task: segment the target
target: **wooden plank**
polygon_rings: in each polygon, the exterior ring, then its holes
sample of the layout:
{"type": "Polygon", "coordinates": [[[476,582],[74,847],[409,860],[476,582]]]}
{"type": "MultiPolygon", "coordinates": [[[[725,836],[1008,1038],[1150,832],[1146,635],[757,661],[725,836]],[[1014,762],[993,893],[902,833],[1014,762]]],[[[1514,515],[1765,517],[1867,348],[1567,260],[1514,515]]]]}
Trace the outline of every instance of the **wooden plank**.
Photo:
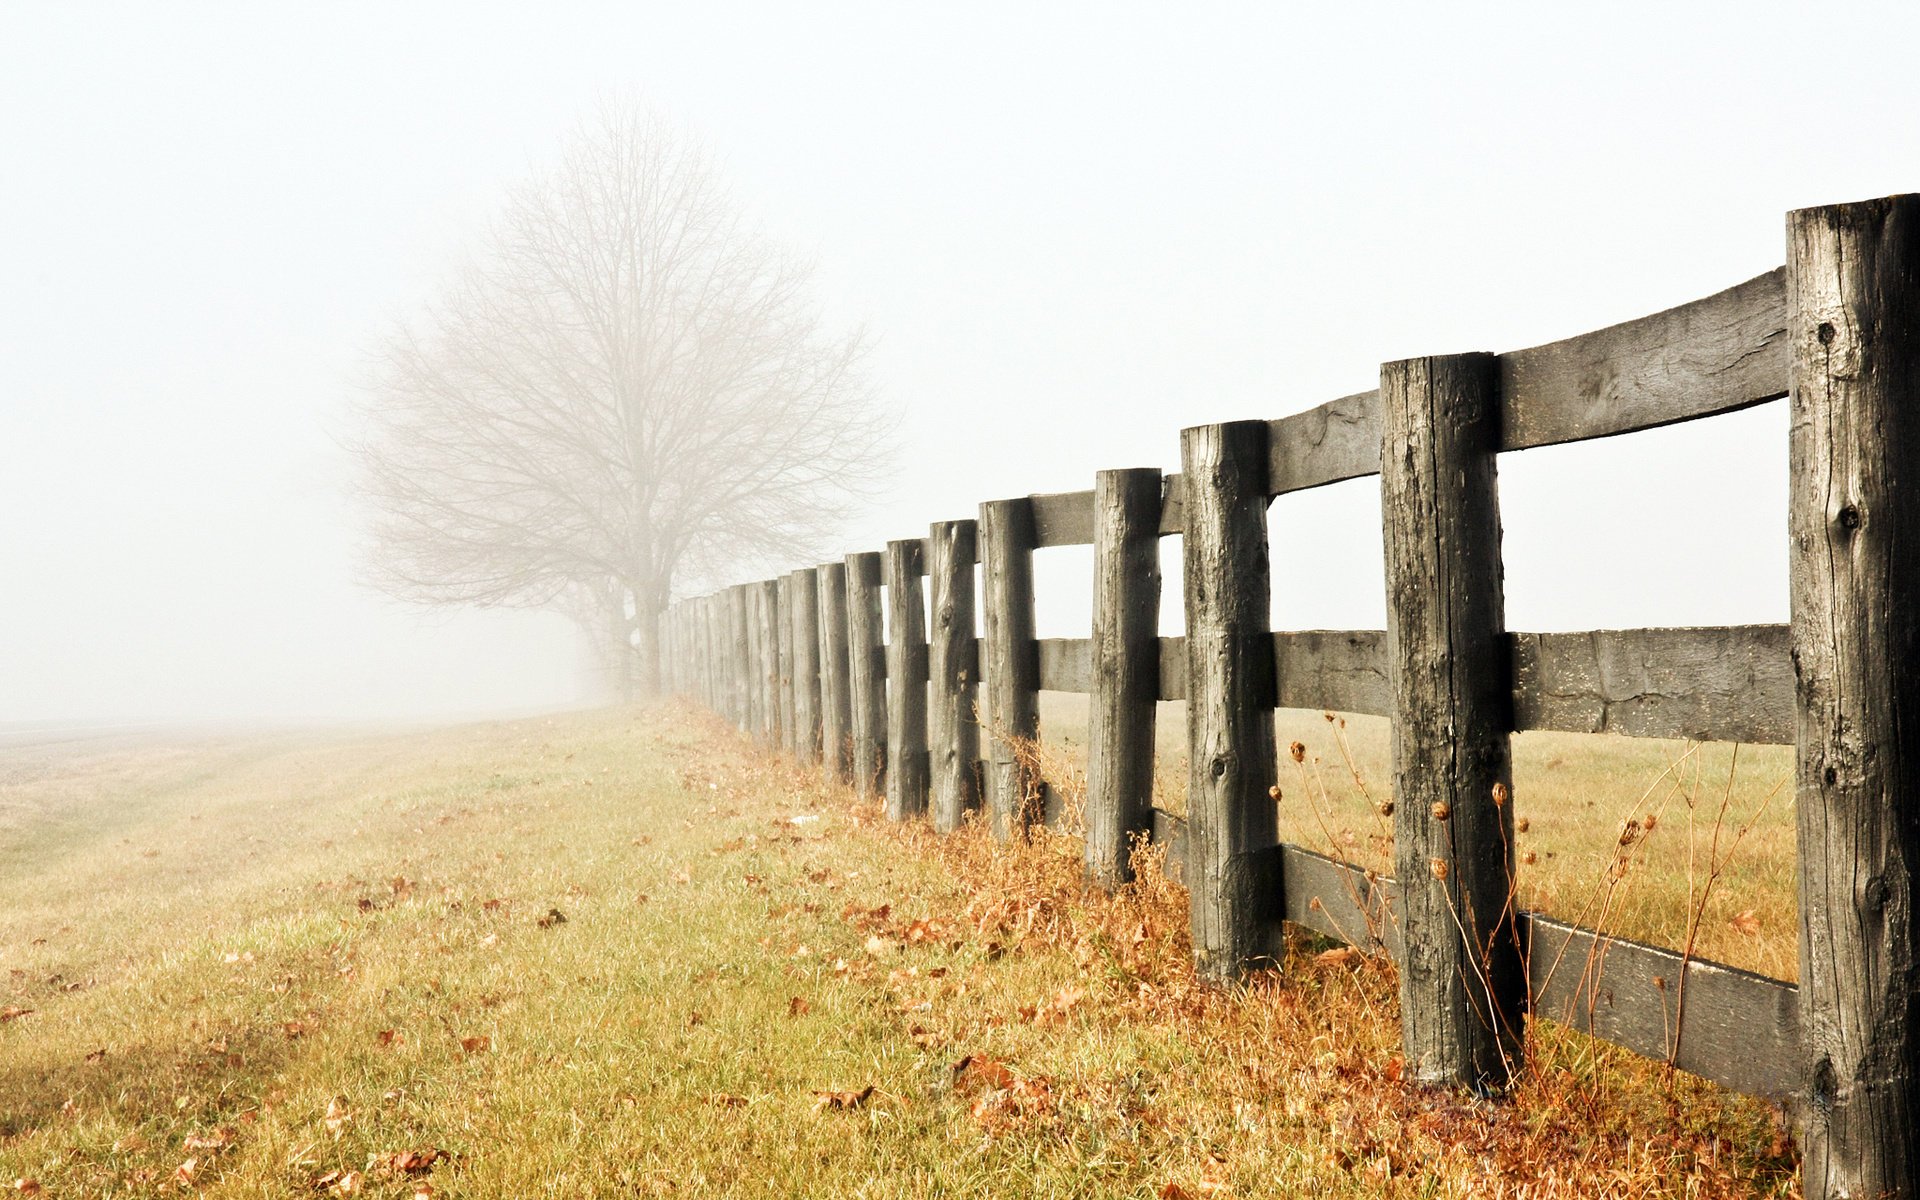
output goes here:
{"type": "Polygon", "coordinates": [[[1039,740],[1038,679],[1033,571],[1035,540],[1035,507],[1025,498],[984,503],[980,506],[978,528],[982,578],[983,625],[979,656],[986,766],[982,782],[994,834],[1001,839],[1024,834],[1028,825],[1044,813],[1041,782],[1024,748],[1039,740]]]}
{"type": "Polygon", "coordinates": [[[1392,711],[1385,633],[1381,631],[1314,631],[1276,632],[1272,637],[1275,666],[1275,707],[1384,715],[1392,711]]]}
{"type": "Polygon", "coordinates": [[[1796,771],[1801,933],[1803,1158],[1806,1196],[1920,1195],[1920,934],[1914,906],[1920,887],[1920,609],[1915,592],[1920,576],[1920,195],[1792,212],[1788,219],[1791,366],[1789,530],[1793,651],[1799,678],[1796,771]]]}
{"type": "Polygon", "coordinates": [[[1263,917],[1276,884],[1267,873],[1277,861],[1265,852],[1277,842],[1276,806],[1267,792],[1277,777],[1271,709],[1273,658],[1268,630],[1270,594],[1266,516],[1267,424],[1259,420],[1184,429],[1182,435],[1184,511],[1183,568],[1187,636],[1189,785],[1186,870],[1196,968],[1203,978],[1225,982],[1278,957],[1280,949],[1263,917]]]}
{"type": "Polygon", "coordinates": [[[1381,485],[1388,606],[1388,667],[1393,706],[1392,763],[1396,876],[1402,881],[1400,920],[1406,948],[1400,973],[1401,1021],[1408,1072],[1421,1083],[1458,1085],[1482,1095],[1509,1087],[1522,1064],[1526,981],[1509,892],[1514,877],[1509,732],[1512,726],[1512,677],[1504,621],[1499,511],[1494,481],[1500,414],[1494,356],[1470,354],[1383,363],[1380,392],[1384,443],[1381,485]]]}
{"type": "Polygon", "coordinates": [[[1185,483],[1179,474],[1163,476],[1163,491],[1159,529],[1163,536],[1183,533],[1185,528],[1185,483]]]}
{"type": "Polygon", "coordinates": [[[742,584],[738,590],[741,594],[745,650],[743,684],[746,693],[750,732],[756,742],[763,742],[772,726],[764,705],[765,697],[760,685],[762,652],[758,606],[758,584],[742,584]]]}
{"type": "Polygon", "coordinates": [[[1744,626],[1740,627],[1615,630],[1546,634],[1513,634],[1515,728],[1765,744],[1792,744],[1795,701],[1790,629],[1785,626],[1744,626]]]}
{"type": "Polygon", "coordinates": [[[1073,693],[1088,693],[1091,689],[1091,639],[1040,639],[1036,642],[1039,686],[1043,690],[1073,693]]]}
{"type": "Polygon", "coordinates": [[[738,730],[751,733],[753,716],[750,703],[749,626],[746,608],[746,593],[744,585],[734,585],[723,592],[726,613],[728,648],[726,663],[730,717],[738,730]]]}
{"type": "Polygon", "coordinates": [[[1379,392],[1369,391],[1335,399],[1308,410],[1269,422],[1269,494],[1278,495],[1379,473],[1381,445],[1379,392]]]}
{"type": "Polygon", "coordinates": [[[1177,636],[1158,638],[1159,684],[1158,699],[1185,701],[1186,695],[1187,669],[1185,639],[1177,636]]]}
{"type": "Polygon", "coordinates": [[[928,654],[923,586],[925,542],[919,538],[889,542],[885,555],[889,631],[886,648],[888,738],[886,772],[887,815],[898,822],[926,812],[929,768],[927,742],[928,654]]]}
{"type": "Polygon", "coordinates": [[[1090,491],[1039,495],[1029,496],[1035,547],[1049,547],[1092,544],[1094,537],[1094,493],[1090,491]]]}
{"type": "Polygon", "coordinates": [[[975,572],[977,527],[973,520],[934,522],[927,541],[928,580],[930,585],[927,736],[930,765],[930,808],[935,829],[942,833],[957,830],[967,813],[978,806],[979,731],[975,713],[976,695],[975,572]]]}
{"type": "Polygon", "coordinates": [[[1151,835],[1155,733],[1160,660],[1158,630],[1161,583],[1158,527],[1162,498],[1161,473],[1153,469],[1099,471],[1094,492],[1095,529],[1088,760],[1085,806],[1084,862],[1091,879],[1110,887],[1133,878],[1130,857],[1135,838],[1151,835]]]}
{"type": "Polygon", "coordinates": [[[885,642],[882,587],[883,575],[881,555],[873,551],[846,555],[851,751],[849,766],[855,788],[865,796],[884,796],[885,762],[887,735],[885,642]]]}
{"type": "Polygon", "coordinates": [[[1692,303],[1565,340],[1499,355],[1502,449],[1514,450],[1614,435],[1741,409],[1786,395],[1788,368],[1785,268],[1779,269],[1692,303]]]}
{"type": "Polygon", "coordinates": [[[816,570],[809,568],[791,572],[792,667],[796,756],[803,762],[811,764],[819,761],[822,729],[820,659],[818,632],[818,579],[816,570]]]}
{"type": "Polygon", "coordinates": [[[1529,983],[1534,1012],[1655,1060],[1672,1059],[1676,1066],[1738,1092],[1782,1100],[1794,1090],[1800,1056],[1799,1002],[1794,985],[1703,960],[1686,961],[1682,986],[1683,956],[1677,951],[1599,935],[1538,913],[1526,915],[1529,983]]]}
{"type": "Polygon", "coordinates": [[[1293,844],[1281,846],[1284,919],[1319,933],[1371,952],[1385,952],[1399,960],[1405,951],[1396,916],[1396,881],[1293,844]]]}
{"type": "Polygon", "coordinates": [[[851,781],[851,719],[850,664],[848,654],[848,606],[846,568],[844,562],[830,562],[816,568],[819,583],[818,638],[821,655],[822,739],[823,764],[829,779],[843,783],[851,781]]]}
{"type": "Polygon", "coordinates": [[[761,707],[765,722],[763,741],[769,746],[778,746],[781,742],[777,624],[778,617],[777,584],[772,580],[764,580],[752,585],[754,600],[752,609],[759,645],[759,654],[757,683],[761,697],[761,707]]]}

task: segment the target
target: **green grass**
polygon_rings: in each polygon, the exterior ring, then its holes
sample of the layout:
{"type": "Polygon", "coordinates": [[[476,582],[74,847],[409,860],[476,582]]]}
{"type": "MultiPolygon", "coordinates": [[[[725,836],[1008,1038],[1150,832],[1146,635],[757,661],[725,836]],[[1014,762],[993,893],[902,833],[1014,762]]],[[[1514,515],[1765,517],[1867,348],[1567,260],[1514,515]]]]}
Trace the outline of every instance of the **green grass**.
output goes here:
{"type": "Polygon", "coordinates": [[[1050,836],[1010,853],[975,830],[948,838],[879,821],[874,810],[684,709],[618,710],[402,735],[280,735],[0,751],[0,1006],[33,1010],[0,1023],[0,1182],[35,1180],[47,1195],[372,1196],[687,1195],[1474,1195],[1524,1181],[1539,1195],[1737,1194],[1790,1191],[1792,1164],[1767,1108],[1549,1027],[1535,1033],[1533,1077],[1511,1104],[1492,1106],[1399,1085],[1392,969],[1302,943],[1284,971],[1229,994],[1198,986],[1187,967],[1183,893],[1156,877],[1113,898],[1080,886],[1076,844],[1050,836]]]}

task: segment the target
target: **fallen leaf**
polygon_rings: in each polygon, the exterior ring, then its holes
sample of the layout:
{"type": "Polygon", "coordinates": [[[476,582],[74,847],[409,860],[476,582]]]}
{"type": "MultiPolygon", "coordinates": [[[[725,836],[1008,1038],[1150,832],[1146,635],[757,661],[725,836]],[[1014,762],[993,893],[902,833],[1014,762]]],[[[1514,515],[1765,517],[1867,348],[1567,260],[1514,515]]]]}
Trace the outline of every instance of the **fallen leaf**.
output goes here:
{"type": "Polygon", "coordinates": [[[229,1147],[237,1136],[237,1132],[232,1126],[222,1126],[206,1133],[189,1135],[183,1140],[183,1148],[189,1151],[198,1151],[208,1153],[216,1153],[229,1147]]]}
{"type": "Polygon", "coordinates": [[[303,1022],[296,1020],[290,1020],[283,1023],[283,1032],[288,1039],[296,1039],[302,1036],[306,1031],[306,1027],[303,1022]]]}
{"type": "Polygon", "coordinates": [[[439,1148],[432,1148],[424,1151],[408,1150],[373,1156],[369,1165],[393,1174],[414,1175],[430,1172],[437,1163],[452,1157],[447,1151],[439,1148]]]}
{"type": "Polygon", "coordinates": [[[673,883],[680,884],[689,884],[691,879],[690,870],[682,869],[675,872],[671,878],[673,883]]]}
{"type": "Polygon", "coordinates": [[[789,1006],[789,1016],[794,1017],[804,1015],[810,1011],[810,1003],[805,999],[799,996],[795,996],[790,999],[789,1006]]]}
{"type": "Polygon", "coordinates": [[[704,1097],[703,1102],[712,1106],[734,1108],[747,1106],[748,1101],[745,1097],[727,1093],[714,1093],[704,1097]]]}
{"type": "Polygon", "coordinates": [[[493,1047],[489,1036],[479,1035],[460,1039],[460,1044],[464,1052],[468,1054],[489,1053],[493,1047]]]}
{"type": "Polygon", "coordinates": [[[173,1177],[175,1184],[181,1187],[189,1187],[193,1185],[195,1176],[198,1166],[198,1159],[190,1157],[177,1167],[173,1177]]]}
{"type": "Polygon", "coordinates": [[[0,1009],[0,1023],[9,1022],[31,1014],[36,1010],[10,1005],[0,1009]]]}
{"type": "Polygon", "coordinates": [[[1351,946],[1343,946],[1324,951],[1316,955],[1315,962],[1323,966],[1343,966],[1357,957],[1359,952],[1351,946]]]}
{"type": "Polygon", "coordinates": [[[896,944],[877,934],[868,936],[865,947],[867,953],[876,957],[882,956],[890,953],[898,948],[896,944]]]}
{"type": "Polygon", "coordinates": [[[323,1123],[332,1137],[337,1140],[342,1136],[346,1125],[351,1121],[352,1116],[343,1097],[334,1097],[329,1100],[323,1123]]]}
{"type": "Polygon", "coordinates": [[[535,923],[539,928],[546,929],[552,928],[567,921],[565,915],[556,908],[550,908],[544,916],[537,918],[535,923]]]}
{"type": "Polygon", "coordinates": [[[406,1039],[403,1033],[392,1029],[378,1031],[376,1035],[377,1042],[380,1046],[389,1048],[405,1044],[406,1039]]]}
{"type": "Polygon", "coordinates": [[[1742,912],[1729,919],[1729,923],[1732,928],[1743,935],[1751,937],[1759,936],[1761,929],[1761,924],[1755,910],[1750,909],[1742,912]]]}
{"type": "Polygon", "coordinates": [[[42,1186],[36,1179],[28,1178],[16,1178],[13,1184],[13,1190],[22,1195],[36,1195],[42,1191],[42,1186]]]}
{"type": "Polygon", "coordinates": [[[964,1091],[972,1087],[983,1087],[989,1089],[1002,1089],[1011,1087],[1015,1081],[1015,1075],[1004,1064],[990,1057],[979,1055],[969,1055],[956,1062],[951,1070],[953,1087],[957,1091],[964,1091]]]}

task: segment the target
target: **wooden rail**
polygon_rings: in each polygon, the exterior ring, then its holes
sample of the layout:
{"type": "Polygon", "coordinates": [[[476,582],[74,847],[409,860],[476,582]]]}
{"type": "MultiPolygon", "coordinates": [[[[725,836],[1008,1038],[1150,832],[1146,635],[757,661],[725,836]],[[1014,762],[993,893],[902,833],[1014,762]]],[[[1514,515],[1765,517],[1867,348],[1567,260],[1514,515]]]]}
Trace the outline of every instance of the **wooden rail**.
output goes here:
{"type": "Polygon", "coordinates": [[[1403,1036],[1413,1077],[1499,1091],[1522,1068],[1521,1022],[1545,1017],[1743,1092],[1793,1102],[1802,1119],[1807,1195],[1920,1195],[1920,972],[1920,882],[1920,605],[1920,309],[1920,198],[1897,198],[1792,214],[1787,266],[1689,304],[1540,347],[1384,364],[1379,386],[1289,416],[1185,430],[1181,473],[1101,471],[1092,490],[989,502],[975,521],[952,521],[839,566],[677,604],[662,621],[669,680],[769,743],[813,760],[829,738],[828,761],[902,820],[930,811],[944,830],[985,801],[1004,837],[1043,810],[1008,741],[1032,735],[1039,689],[1091,695],[1086,871],[1109,886],[1126,879],[1129,838],[1159,842],[1190,893],[1197,968],[1220,979],[1274,958],[1285,922],[1394,957],[1401,965],[1403,1036]],[[1819,852],[1801,863],[1802,987],[1506,907],[1513,870],[1507,734],[1526,729],[1796,745],[1799,843],[1819,852]],[[1724,413],[1790,396],[1793,626],[1522,633],[1504,628],[1494,470],[1499,453],[1617,435],[1724,413]],[[1274,707],[1380,714],[1394,721],[1395,879],[1276,842],[1274,707]],[[1266,505],[1278,495],[1371,475],[1381,477],[1389,627],[1383,631],[1269,631],[1266,505]],[[1030,556],[1037,548],[1094,546],[1093,636],[1034,639],[1030,556]],[[1182,820],[1150,807],[1155,703],[1188,701],[1189,816],[1182,820]],[[1181,533],[1188,637],[1158,637],[1158,537],[1181,533]],[[983,614],[972,611],[975,566],[984,571],[983,614]]]}

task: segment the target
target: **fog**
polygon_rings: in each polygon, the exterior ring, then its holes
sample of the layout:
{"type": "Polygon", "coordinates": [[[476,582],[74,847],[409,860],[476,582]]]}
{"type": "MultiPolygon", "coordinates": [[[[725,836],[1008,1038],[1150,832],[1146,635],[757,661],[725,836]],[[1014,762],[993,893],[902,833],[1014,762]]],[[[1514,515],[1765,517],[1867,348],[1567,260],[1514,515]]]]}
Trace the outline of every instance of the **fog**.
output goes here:
{"type": "MultiPolygon", "coordinates": [[[[10,5],[0,14],[0,722],[424,718],[535,710],[589,699],[588,656],[568,621],[549,612],[430,612],[399,605],[355,583],[358,528],[336,439],[370,340],[420,307],[514,182],[545,161],[596,96],[639,96],[699,132],[770,236],[813,257],[831,318],[873,333],[872,383],[902,418],[896,485],[846,533],[845,549],[874,549],[997,497],[1087,488],[1096,468],[1177,464],[1179,427],[1221,419],[1277,416],[1372,386],[1382,359],[1536,344],[1698,298],[1779,265],[1787,209],[1912,189],[1920,180],[1914,7],[1594,5],[1581,17],[1538,6],[1334,6],[476,5],[10,5]]],[[[1785,414],[1778,405],[1674,429],[1502,458],[1510,626],[1535,629],[1785,620],[1785,414]]],[[[1294,628],[1382,625],[1377,484],[1363,480],[1278,500],[1273,510],[1276,621],[1294,628]]],[[[1043,551],[1041,633],[1084,632],[1089,553],[1043,551]]]]}

